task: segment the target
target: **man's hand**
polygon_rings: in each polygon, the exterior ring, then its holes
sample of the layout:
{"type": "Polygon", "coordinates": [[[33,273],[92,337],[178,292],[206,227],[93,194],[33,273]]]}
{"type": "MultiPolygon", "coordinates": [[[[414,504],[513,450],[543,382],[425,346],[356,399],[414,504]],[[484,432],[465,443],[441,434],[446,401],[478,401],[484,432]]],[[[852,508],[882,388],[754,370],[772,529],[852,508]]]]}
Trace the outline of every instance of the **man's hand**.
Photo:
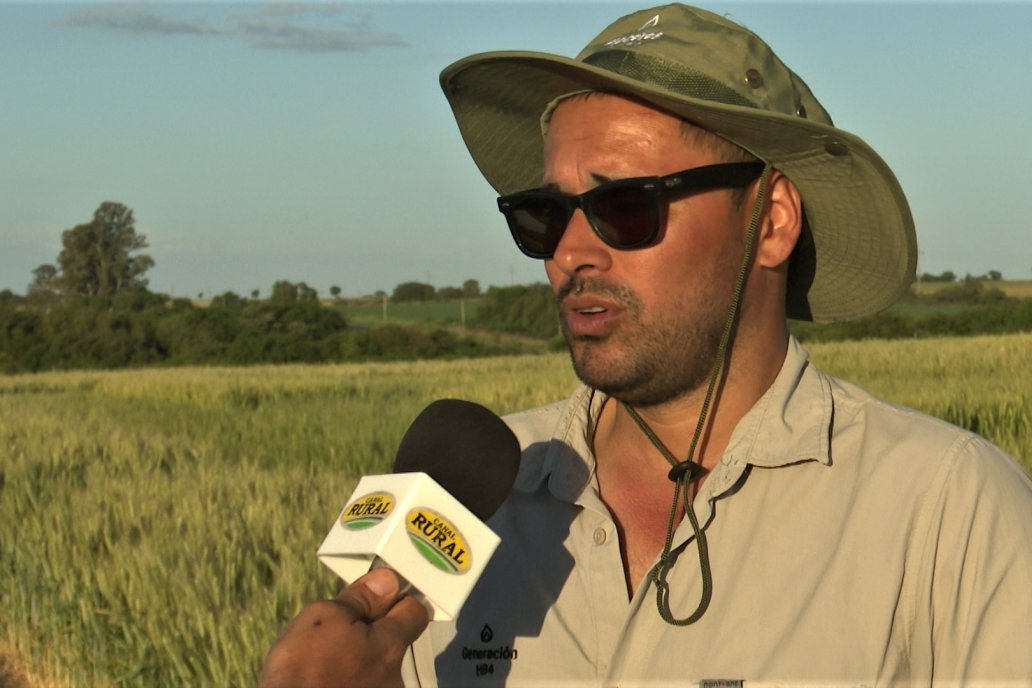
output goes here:
{"type": "Polygon", "coordinates": [[[417,600],[399,593],[400,582],[397,574],[386,568],[376,569],[357,579],[334,599],[316,602],[306,606],[281,634],[267,655],[259,682],[260,688],[320,686],[346,686],[350,688],[402,686],[400,665],[408,647],[428,625],[428,612],[417,600]]]}

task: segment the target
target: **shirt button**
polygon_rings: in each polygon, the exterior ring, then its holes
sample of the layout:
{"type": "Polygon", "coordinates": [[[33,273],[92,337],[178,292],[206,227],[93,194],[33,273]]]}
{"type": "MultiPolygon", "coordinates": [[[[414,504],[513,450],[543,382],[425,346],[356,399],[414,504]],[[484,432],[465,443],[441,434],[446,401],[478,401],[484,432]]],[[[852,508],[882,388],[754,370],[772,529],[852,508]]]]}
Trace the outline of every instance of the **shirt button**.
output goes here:
{"type": "Polygon", "coordinates": [[[602,545],[606,542],[607,538],[607,534],[604,528],[600,527],[594,530],[593,536],[593,540],[596,545],[602,545]]]}

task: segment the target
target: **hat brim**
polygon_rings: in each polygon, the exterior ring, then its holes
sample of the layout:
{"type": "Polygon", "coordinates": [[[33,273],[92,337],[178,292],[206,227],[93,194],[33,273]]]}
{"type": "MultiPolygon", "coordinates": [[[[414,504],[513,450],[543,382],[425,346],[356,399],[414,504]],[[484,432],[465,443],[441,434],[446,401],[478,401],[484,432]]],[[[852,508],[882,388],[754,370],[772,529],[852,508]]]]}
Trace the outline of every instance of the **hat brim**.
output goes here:
{"type": "Polygon", "coordinates": [[[502,195],[541,185],[544,158],[539,119],[550,102],[563,95],[583,90],[604,91],[633,96],[689,121],[736,144],[772,165],[794,182],[803,199],[809,234],[801,239],[790,268],[787,308],[789,318],[827,322],[856,319],[877,313],[898,300],[910,287],[916,267],[917,248],[913,222],[903,191],[887,164],[862,139],[830,125],[765,110],[693,98],[563,56],[523,51],[501,51],[470,56],[451,65],[441,73],[441,83],[469,151],[487,181],[502,195]]]}

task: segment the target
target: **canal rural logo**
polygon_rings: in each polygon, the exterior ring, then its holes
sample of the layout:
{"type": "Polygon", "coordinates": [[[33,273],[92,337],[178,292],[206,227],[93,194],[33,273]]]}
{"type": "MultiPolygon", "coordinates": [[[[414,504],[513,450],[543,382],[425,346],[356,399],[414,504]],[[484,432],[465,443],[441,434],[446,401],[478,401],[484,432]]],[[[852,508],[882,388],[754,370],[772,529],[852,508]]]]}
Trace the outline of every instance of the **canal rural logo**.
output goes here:
{"type": "Polygon", "coordinates": [[[472,558],[469,545],[455,526],[442,515],[426,507],[418,507],[409,511],[406,520],[406,528],[411,541],[417,550],[428,562],[447,573],[462,574],[470,569],[472,558]]]}
{"type": "Polygon", "coordinates": [[[343,527],[352,530],[359,530],[369,528],[378,524],[392,512],[395,502],[393,495],[386,492],[374,492],[358,498],[346,506],[340,517],[340,522],[343,527]]]}

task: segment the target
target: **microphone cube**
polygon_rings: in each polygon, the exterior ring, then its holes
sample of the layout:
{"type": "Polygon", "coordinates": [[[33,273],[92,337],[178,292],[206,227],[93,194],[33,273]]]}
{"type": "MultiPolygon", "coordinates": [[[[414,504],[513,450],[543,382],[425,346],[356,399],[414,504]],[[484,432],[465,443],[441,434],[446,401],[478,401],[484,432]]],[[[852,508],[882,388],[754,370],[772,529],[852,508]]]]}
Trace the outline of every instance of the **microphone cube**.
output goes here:
{"type": "Polygon", "coordinates": [[[362,477],[350,499],[316,553],[320,561],[348,584],[369,571],[375,558],[379,558],[414,586],[430,602],[432,620],[450,620],[456,616],[501,540],[497,535],[426,473],[394,473],[362,477]]]}

